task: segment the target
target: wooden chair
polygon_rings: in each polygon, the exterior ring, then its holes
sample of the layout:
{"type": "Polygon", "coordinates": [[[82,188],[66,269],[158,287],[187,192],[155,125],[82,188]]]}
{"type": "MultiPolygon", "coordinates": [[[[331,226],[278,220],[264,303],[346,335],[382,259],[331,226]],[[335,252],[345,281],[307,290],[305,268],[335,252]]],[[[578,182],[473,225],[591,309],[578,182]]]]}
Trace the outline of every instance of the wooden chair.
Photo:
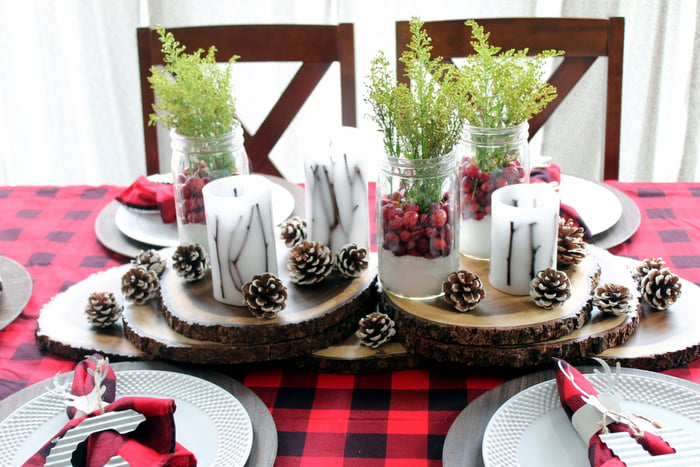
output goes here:
{"type": "MultiPolygon", "coordinates": [[[[217,49],[217,58],[225,60],[234,55],[240,55],[239,62],[301,62],[302,64],[255,134],[251,134],[244,130],[245,146],[251,162],[251,171],[280,176],[280,172],[267,157],[271,151],[333,62],[340,62],[342,122],[344,126],[356,126],[354,43],[354,30],[352,24],[334,25],[228,25],[166,28],[190,52],[200,49],[206,50],[213,44],[217,49]]],[[[143,124],[145,138],[147,174],[159,172],[158,142],[156,128],[147,124],[154,100],[154,94],[147,80],[152,65],[163,65],[161,44],[155,30],[151,28],[137,28],[142,102],[143,124]]]]}
{"type": "MultiPolygon", "coordinates": [[[[608,19],[550,18],[493,18],[476,20],[490,35],[489,43],[505,50],[529,48],[529,56],[547,49],[558,49],[566,52],[562,61],[549,78],[549,82],[557,88],[558,97],[547,106],[545,110],[529,121],[530,138],[533,137],[598,57],[607,57],[607,90],[605,116],[604,179],[618,179],[619,172],[623,50],[624,42],[624,18],[615,17],[608,19]]],[[[474,53],[470,43],[470,28],[465,25],[463,20],[425,22],[425,29],[432,39],[433,55],[449,59],[464,57],[474,53]]],[[[399,58],[410,39],[409,21],[396,22],[396,51],[399,58]]],[[[397,60],[397,78],[405,82],[404,65],[397,60]]]]}

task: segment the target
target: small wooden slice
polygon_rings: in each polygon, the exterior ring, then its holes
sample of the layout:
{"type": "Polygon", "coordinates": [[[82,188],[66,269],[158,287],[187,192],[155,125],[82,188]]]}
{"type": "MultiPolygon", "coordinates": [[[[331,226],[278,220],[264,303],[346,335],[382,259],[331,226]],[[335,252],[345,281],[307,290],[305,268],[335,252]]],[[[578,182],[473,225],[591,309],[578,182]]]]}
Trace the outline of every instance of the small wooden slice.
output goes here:
{"type": "Polygon", "coordinates": [[[372,308],[376,277],[376,255],[370,255],[370,266],[360,277],[352,279],[345,278],[335,271],[321,283],[308,286],[299,286],[291,282],[286,267],[287,252],[285,246],[278,246],[278,276],[287,287],[288,295],[285,308],[274,319],[257,319],[247,308],[227,305],[215,300],[212,293],[211,274],[196,282],[188,283],[174,273],[171,263],[172,250],[164,250],[161,257],[168,258],[168,266],[161,279],[161,291],[164,315],[168,323],[176,332],[193,339],[239,345],[249,345],[274,344],[322,334],[354,315],[358,311],[372,308]]]}
{"type": "Polygon", "coordinates": [[[123,265],[94,274],[52,298],[41,310],[37,323],[36,337],[40,346],[50,352],[74,360],[82,360],[85,356],[96,352],[117,360],[147,360],[153,358],[137,348],[126,339],[123,326],[120,319],[110,327],[103,329],[96,328],[89,324],[84,311],[89,295],[93,292],[102,291],[111,292],[121,301],[120,281],[123,274],[129,269],[131,265],[123,265]]]}
{"type": "Polygon", "coordinates": [[[626,285],[632,292],[635,298],[633,306],[629,314],[621,316],[605,315],[594,307],[590,321],[580,328],[560,337],[543,341],[508,345],[466,345],[436,340],[428,336],[416,334],[403,334],[404,343],[409,351],[433,360],[472,366],[490,366],[520,368],[549,364],[550,359],[554,356],[573,361],[592,355],[598,354],[609,348],[623,344],[632,336],[639,326],[639,315],[640,311],[638,295],[628,268],[617,258],[602,250],[595,250],[596,258],[601,267],[600,284],[611,282],[626,285]]]}
{"type": "Polygon", "coordinates": [[[123,318],[126,337],[138,348],[155,358],[177,362],[201,364],[236,364],[285,360],[306,355],[313,351],[341,341],[354,331],[353,319],[347,320],[320,333],[280,342],[253,344],[226,344],[218,342],[193,339],[179,334],[170,327],[164,318],[157,303],[141,306],[130,304],[125,308],[123,318]]]}
{"type": "MultiPolygon", "coordinates": [[[[653,311],[643,300],[639,330],[622,346],[613,347],[601,352],[597,356],[611,363],[619,362],[624,366],[648,370],[659,371],[680,366],[700,357],[700,313],[698,309],[700,302],[700,288],[691,282],[681,279],[682,292],[680,297],[667,311],[653,311]]],[[[631,269],[636,268],[638,262],[628,259],[621,258],[631,269]]]]}
{"type": "Polygon", "coordinates": [[[485,297],[473,311],[466,313],[458,313],[446,303],[442,297],[426,300],[412,300],[399,297],[387,291],[381,297],[383,306],[392,311],[399,332],[408,338],[415,336],[447,344],[474,346],[521,345],[553,339],[564,336],[583,326],[590,316],[590,297],[600,272],[597,259],[589,254],[572,271],[567,271],[572,285],[572,296],[563,306],[548,310],[537,307],[530,296],[515,296],[504,293],[492,287],[488,282],[489,262],[462,257],[460,267],[477,274],[481,279],[486,293],[485,297]]]}

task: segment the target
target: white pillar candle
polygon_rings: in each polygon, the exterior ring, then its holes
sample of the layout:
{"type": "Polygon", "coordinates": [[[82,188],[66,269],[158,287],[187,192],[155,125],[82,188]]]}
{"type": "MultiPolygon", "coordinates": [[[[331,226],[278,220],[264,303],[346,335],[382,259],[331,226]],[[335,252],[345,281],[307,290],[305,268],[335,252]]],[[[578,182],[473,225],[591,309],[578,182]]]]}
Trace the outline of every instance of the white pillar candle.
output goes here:
{"type": "Polygon", "coordinates": [[[334,255],[344,246],[350,243],[355,243],[361,248],[366,248],[369,252],[369,227],[368,184],[364,159],[365,154],[360,133],[354,128],[344,127],[331,141],[328,149],[316,157],[310,155],[305,162],[307,234],[309,240],[318,241],[328,246],[334,255]]]}
{"type": "Polygon", "coordinates": [[[537,272],[548,267],[556,267],[556,258],[558,234],[559,199],[553,188],[547,183],[509,185],[498,189],[492,193],[491,245],[489,281],[492,286],[504,292],[515,295],[528,295],[530,283],[537,272]]]}
{"type": "Polygon", "coordinates": [[[271,204],[271,181],[259,175],[237,175],[214,180],[203,187],[203,196],[206,210],[207,232],[211,265],[213,295],[216,300],[230,305],[243,306],[242,286],[256,274],[267,273],[278,274],[271,204]]]}

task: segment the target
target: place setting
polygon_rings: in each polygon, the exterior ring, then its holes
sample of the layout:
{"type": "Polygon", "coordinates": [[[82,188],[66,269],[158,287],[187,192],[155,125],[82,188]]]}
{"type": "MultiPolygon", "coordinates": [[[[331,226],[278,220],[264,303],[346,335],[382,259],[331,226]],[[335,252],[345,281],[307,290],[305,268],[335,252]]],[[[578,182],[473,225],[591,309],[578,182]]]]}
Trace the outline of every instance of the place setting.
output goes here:
{"type": "Polygon", "coordinates": [[[277,449],[277,435],[274,420],[264,404],[252,391],[233,379],[218,373],[195,368],[184,369],[164,363],[148,362],[112,364],[97,353],[77,363],[74,371],[31,386],[9,397],[0,404],[0,464],[5,465],[44,465],[44,461],[67,462],[80,441],[93,432],[89,447],[75,452],[84,461],[104,462],[116,456],[134,465],[152,465],[155,461],[191,462],[193,456],[199,465],[226,466],[273,465],[277,449]],[[149,425],[146,432],[128,428],[130,423],[149,425]],[[52,441],[58,432],[65,433],[59,442],[52,441]]]}
{"type": "MultiPolygon", "coordinates": [[[[174,247],[180,244],[174,204],[171,172],[140,177],[103,208],[98,215],[95,222],[95,232],[98,239],[106,248],[130,258],[134,257],[142,250],[174,247]]],[[[277,226],[304,206],[298,200],[303,198],[303,188],[279,177],[265,176],[272,181],[273,211],[273,218],[277,226]]]]}
{"type": "Polygon", "coordinates": [[[617,455],[627,465],[690,465],[700,452],[700,387],[679,378],[649,371],[609,366],[599,359],[578,369],[561,359],[552,358],[552,369],[516,378],[486,392],[473,401],[458,415],[447,434],[443,450],[443,463],[446,467],[459,466],[480,466],[493,467],[551,465],[554,459],[558,466],[597,467],[617,455]],[[635,438],[643,440],[639,445],[635,438]]]}

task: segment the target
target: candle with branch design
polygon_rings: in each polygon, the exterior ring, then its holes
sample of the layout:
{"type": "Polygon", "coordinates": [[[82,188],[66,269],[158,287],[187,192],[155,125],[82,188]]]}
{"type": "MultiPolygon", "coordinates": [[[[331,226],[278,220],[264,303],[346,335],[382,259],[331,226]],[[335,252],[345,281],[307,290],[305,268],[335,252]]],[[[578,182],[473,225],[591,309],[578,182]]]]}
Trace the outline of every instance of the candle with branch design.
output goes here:
{"type": "Polygon", "coordinates": [[[492,286],[504,292],[516,295],[528,295],[531,281],[537,272],[549,267],[556,267],[556,254],[557,248],[559,201],[558,196],[550,184],[511,184],[493,191],[492,200],[491,244],[489,281],[492,286]]]}
{"type": "Polygon", "coordinates": [[[277,261],[271,203],[271,181],[259,175],[238,175],[215,180],[206,185],[203,190],[205,207],[207,214],[207,228],[212,276],[212,286],[214,298],[223,303],[239,306],[244,306],[242,287],[256,274],[266,273],[277,274],[277,261]]]}
{"type": "Polygon", "coordinates": [[[306,203],[308,226],[308,239],[322,243],[329,247],[334,255],[347,244],[354,243],[360,247],[369,250],[369,229],[368,184],[363,156],[362,139],[355,128],[343,127],[331,140],[327,151],[317,157],[309,157],[305,162],[306,188],[306,203]]]}

